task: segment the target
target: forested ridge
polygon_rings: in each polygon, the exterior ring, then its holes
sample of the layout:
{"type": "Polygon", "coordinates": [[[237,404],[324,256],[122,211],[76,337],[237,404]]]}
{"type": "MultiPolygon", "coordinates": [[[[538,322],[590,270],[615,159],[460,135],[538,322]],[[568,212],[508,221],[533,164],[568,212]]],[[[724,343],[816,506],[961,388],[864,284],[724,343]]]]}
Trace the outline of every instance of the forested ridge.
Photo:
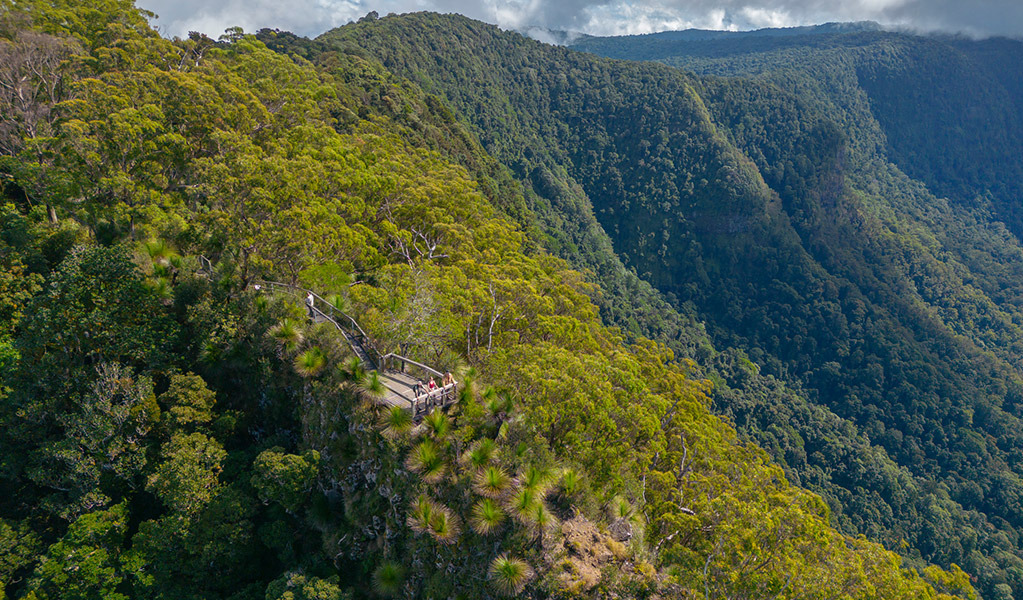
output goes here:
{"type": "MultiPolygon", "coordinates": [[[[841,36],[819,31],[798,42],[779,36],[740,39],[723,59],[713,51],[664,61],[700,67],[701,76],[652,64],[608,61],[555,48],[457,17],[411,15],[365,22],[329,33],[318,41],[370,50],[388,68],[441,95],[471,122],[486,148],[542,194],[555,195],[553,183],[583,192],[623,262],[660,290],[687,321],[706,323],[711,343],[681,345],[717,381],[716,406],[787,465],[789,476],[829,498],[837,526],[883,541],[909,557],[967,565],[991,598],[1020,591],[1018,516],[1019,305],[1015,298],[1020,249],[1014,234],[1011,151],[988,150],[1006,159],[1005,186],[979,185],[991,159],[973,161],[960,137],[977,132],[954,122],[944,128],[954,141],[916,149],[929,161],[940,151],[956,154],[975,197],[963,198],[901,163],[874,111],[877,103],[856,82],[869,71],[857,54],[870,36],[891,36],[874,50],[890,73],[898,73],[897,56],[916,55],[915,65],[950,63],[939,54],[930,64],[919,57],[942,40],[862,31],[860,26],[841,36]],[[801,46],[821,45],[825,57],[806,58],[801,46]],[[778,49],[779,56],[739,51],[765,45],[778,49]],[[735,77],[753,69],[758,77],[735,77]]],[[[647,58],[658,41],[624,39],[614,57],[647,58]]],[[[970,119],[987,122],[964,87],[958,95],[936,94],[937,103],[971,103],[970,119]]],[[[999,43],[952,40],[952,45],[998,53],[999,43]]],[[[932,88],[896,80],[889,87],[923,96],[932,88]]],[[[580,40],[581,49],[616,48],[617,39],[580,40]]],[[[1008,114],[1001,104],[992,107],[994,124],[1008,114]]],[[[922,132],[935,128],[930,120],[917,125],[922,132]]],[[[940,170],[952,182],[957,170],[940,170]]]]}
{"type": "MultiPolygon", "coordinates": [[[[898,384],[914,375],[891,377],[891,368],[880,371],[883,386],[893,390],[891,401],[868,393],[852,378],[812,375],[813,361],[792,356],[807,365],[803,380],[824,391],[845,379],[835,393],[820,396],[840,412],[865,402],[885,411],[867,418],[866,432],[905,465],[926,462],[911,453],[899,452],[907,434],[934,426],[902,424],[895,411],[927,411],[948,396],[974,397],[970,423],[939,426],[952,449],[935,466],[948,469],[951,496],[965,507],[1000,515],[1011,525],[1009,539],[1017,539],[1013,491],[1006,498],[1006,470],[1017,469],[1016,444],[1000,438],[1008,423],[992,405],[1018,417],[1018,306],[1020,166],[1020,86],[1012,68],[1023,55],[1023,42],[1005,39],[973,40],[943,36],[924,37],[876,31],[837,33],[826,27],[805,30],[777,30],[771,35],[751,34],[697,44],[646,37],[584,40],[580,45],[602,54],[659,61],[728,79],[709,78],[705,96],[736,140],[757,163],[774,189],[791,204],[796,223],[824,263],[873,294],[876,302],[907,296],[892,284],[907,286],[919,298],[906,300],[924,311],[930,324],[911,333],[919,340],[943,331],[937,352],[953,359],[937,371],[915,369],[917,379],[940,380],[944,371],[966,375],[966,381],[941,388],[936,399],[922,403],[898,384]],[[843,165],[847,197],[857,198],[881,221],[865,232],[821,226],[821,212],[803,199],[788,170],[798,168],[808,143],[786,147],[783,140],[801,140],[795,119],[764,118],[749,105],[779,104],[779,100],[799,113],[833,121],[845,138],[843,165]],[[1007,467],[977,459],[1004,449],[1007,467]],[[830,237],[863,240],[841,248],[820,233],[830,237]],[[739,94],[728,90],[739,76],[749,91],[739,94]]],[[[981,559],[967,569],[981,575],[988,596],[1005,597],[1007,583],[1019,596],[1018,558],[1007,557],[1004,541],[991,546],[984,526],[954,527],[964,539],[979,531],[980,547],[1002,567],[981,559]]],[[[971,549],[964,547],[951,559],[962,561],[971,549]]],[[[991,523],[1005,531],[1002,519],[996,517],[991,523]]],[[[848,361],[833,361],[848,370],[848,361]]]]}
{"type": "MultiPolygon", "coordinates": [[[[759,268],[765,235],[819,280],[826,275],[747,145],[716,123],[709,80],[554,49],[467,19],[423,15],[364,21],[314,41],[272,30],[162,40],[130,0],[0,0],[0,490],[0,598],[263,598],[274,600],[398,597],[976,598],[970,575],[923,543],[949,544],[952,532],[920,537],[906,514],[930,505],[950,515],[945,522],[917,513],[920,528],[968,517],[988,535],[964,558],[996,565],[981,583],[1002,594],[1015,547],[1011,527],[959,508],[935,482],[898,465],[847,421],[808,401],[801,384],[746,336],[727,336],[695,292],[733,270],[740,255],[759,268]],[[265,278],[308,287],[357,319],[375,345],[454,373],[461,384],[457,403],[415,422],[408,411],[381,405],[382,383],[331,325],[312,323],[294,299],[254,285],[265,278]],[[879,503],[852,503],[859,463],[838,460],[845,451],[868,457],[899,484],[878,492],[907,498],[892,524],[871,517],[879,503]],[[614,139],[642,146],[650,125],[636,114],[674,112],[666,144],[685,171],[668,178],[662,158],[616,155],[614,139]],[[645,208],[647,194],[669,212],[696,205],[693,227],[649,233],[650,218],[593,192],[594,181],[645,208]],[[490,110],[474,115],[456,80],[471,67],[490,110]],[[552,72],[566,94],[538,120],[527,98],[545,99],[552,72]],[[593,96],[574,94],[591,74],[627,85],[593,96]],[[781,407],[809,428],[778,425],[781,407]],[[517,67],[493,71],[495,50],[517,67]],[[592,129],[613,104],[613,127],[592,129]],[[574,64],[575,71],[551,70],[543,60],[574,64]],[[621,249],[630,234],[641,234],[632,250],[621,249]],[[380,52],[383,42],[407,63],[380,52]]],[[[821,154],[799,172],[813,189],[841,137],[822,124],[821,154]]]]}

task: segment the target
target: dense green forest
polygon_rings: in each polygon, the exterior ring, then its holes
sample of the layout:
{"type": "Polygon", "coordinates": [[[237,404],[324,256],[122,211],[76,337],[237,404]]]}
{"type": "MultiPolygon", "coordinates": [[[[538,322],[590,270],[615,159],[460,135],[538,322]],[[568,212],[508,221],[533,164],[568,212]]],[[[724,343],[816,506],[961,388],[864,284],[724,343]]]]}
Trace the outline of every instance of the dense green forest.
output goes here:
{"type": "MultiPolygon", "coordinates": [[[[938,355],[948,355],[933,376],[926,371],[892,378],[881,353],[875,361],[885,368],[879,391],[897,389],[888,400],[877,392],[867,393],[862,382],[816,376],[828,363],[792,353],[787,366],[801,363],[802,381],[839,414],[849,415],[862,402],[877,407],[855,420],[898,461],[911,467],[922,462],[920,455],[906,450],[906,434],[914,431],[944,437],[950,449],[936,464],[954,500],[966,508],[997,516],[989,521],[1009,536],[1001,541],[976,524],[959,531],[977,539],[986,554],[1002,564],[996,568],[986,560],[966,567],[986,581],[987,595],[1000,597],[995,585],[1008,582],[1019,597],[1018,558],[1009,558],[1005,541],[1018,539],[1014,491],[1007,498],[1006,471],[1018,469],[1018,443],[1005,439],[1004,432],[1018,433],[1019,403],[1019,204],[1023,191],[1023,127],[1020,122],[1020,83],[1011,66],[1023,58],[1023,42],[1001,39],[975,41],[941,36],[927,37],[863,30],[840,33],[824,28],[738,35],[695,44],[691,32],[670,40],[652,36],[584,40],[579,46],[606,55],[664,62],[690,70],[727,79],[708,78],[704,95],[714,112],[789,207],[794,223],[818,260],[881,303],[901,297],[927,318],[925,333],[911,330],[914,339],[936,338],[938,355]],[[820,209],[800,199],[802,185],[791,173],[813,142],[802,135],[795,119],[764,118],[749,103],[788,105],[800,122],[831,120],[844,135],[840,157],[846,206],[874,214],[875,224],[864,232],[865,222],[852,222],[842,230],[821,223],[820,209]],[[920,412],[933,411],[938,399],[960,397],[971,418],[967,423],[946,423],[935,431],[933,418],[915,427],[896,415],[908,404],[902,381],[941,379],[944,369],[967,380],[940,388],[934,400],[917,405],[920,412]],[[983,454],[1004,452],[1004,467],[997,459],[984,465],[983,454]],[[740,77],[750,91],[735,94],[734,78],[740,77]],[[834,235],[854,242],[838,249],[834,235]]],[[[965,549],[949,559],[969,564],[965,549]]],[[[917,443],[924,456],[933,456],[926,446],[917,443]]],[[[848,361],[834,360],[846,369],[848,361]]]]}
{"type": "MultiPolygon", "coordinates": [[[[657,58],[700,74],[653,64],[607,60],[541,44],[458,16],[410,15],[360,22],[317,39],[347,53],[369,53],[388,69],[437,94],[468,121],[484,147],[527,185],[527,200],[549,224],[548,206],[569,223],[580,206],[591,209],[623,264],[659,290],[676,314],[665,321],[605,310],[605,320],[667,344],[715,382],[714,406],[785,465],[788,476],[827,498],[836,527],[880,541],[912,560],[964,565],[987,598],[1023,596],[1020,541],[1020,334],[1018,204],[1017,89],[1002,68],[1018,58],[1019,42],[926,38],[872,31],[871,27],[832,28],[804,35],[692,36],[581,40],[576,47],[634,60],[657,58]],[[703,48],[675,56],[671,47],[703,48]]],[[[586,270],[577,250],[552,245],[549,249],[586,270]]],[[[599,243],[581,252],[593,256],[604,248],[599,243]]]]}
{"type": "MultiPolygon", "coordinates": [[[[717,353],[693,308],[671,308],[682,296],[664,296],[627,269],[598,222],[601,208],[569,173],[583,146],[550,160],[553,149],[539,142],[524,146],[520,164],[439,94],[439,86],[382,65],[366,47],[303,40],[282,32],[162,40],[130,0],[0,0],[0,599],[219,598],[272,600],[402,597],[976,598],[969,574],[952,565],[910,564],[875,541],[834,529],[831,508],[821,497],[791,484],[780,466],[713,411],[727,392],[741,396],[729,407],[753,418],[764,401],[792,394],[737,350],[717,353]],[[367,370],[336,330],[307,320],[296,301],[253,284],[262,277],[308,285],[357,318],[377,345],[457,373],[459,402],[414,423],[408,411],[382,408],[379,374],[367,370]]],[[[698,82],[665,78],[687,94],[693,113],[676,124],[704,149],[686,156],[702,162],[696,175],[724,169],[712,185],[732,210],[753,224],[778,219],[754,164],[713,126],[693,86],[698,82]]],[[[470,32],[506,37],[531,52],[549,51],[514,35],[458,19],[432,39],[439,63],[456,53],[450,35],[470,32]]],[[[791,410],[843,429],[809,404],[791,410]]],[[[474,39],[468,33],[457,44],[461,58],[477,65],[486,59],[463,53],[474,39]]],[[[611,63],[560,51],[553,56],[619,69],[611,63]]],[[[517,138],[534,135],[532,123],[507,123],[517,138]]],[[[714,256],[691,255],[706,273],[714,256]]],[[[549,73],[521,72],[522,82],[549,73]]]]}

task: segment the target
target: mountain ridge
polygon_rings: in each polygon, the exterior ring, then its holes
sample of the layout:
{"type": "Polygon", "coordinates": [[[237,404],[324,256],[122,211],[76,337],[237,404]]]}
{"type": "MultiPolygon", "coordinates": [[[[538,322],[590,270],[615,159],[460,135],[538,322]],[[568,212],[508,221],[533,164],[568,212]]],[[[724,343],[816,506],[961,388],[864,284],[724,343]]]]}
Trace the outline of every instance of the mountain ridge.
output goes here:
{"type": "MultiPolygon", "coordinates": [[[[515,147],[499,143],[516,135],[501,123],[536,121],[536,139],[549,140],[548,160],[561,164],[586,191],[617,252],[627,264],[682,306],[696,304],[695,317],[711,326],[716,346],[746,348],[767,373],[791,381],[795,371],[802,387],[837,412],[856,422],[923,479],[951,477],[958,489],[953,498],[970,502],[1008,490],[992,480],[980,492],[961,476],[960,441],[940,441],[914,433],[911,441],[893,437],[896,431],[917,431],[918,410],[933,411],[931,429],[972,427],[960,414],[973,414],[973,387],[989,390],[994,419],[1014,424],[1018,355],[1007,346],[993,363],[977,343],[997,330],[1007,343],[1017,339],[1018,305],[993,302],[978,289],[957,281],[955,261],[978,261],[985,253],[965,252],[954,259],[936,240],[931,206],[942,204],[898,171],[885,166],[886,145],[876,123],[855,115],[869,114],[869,103],[854,93],[831,97],[823,87],[807,96],[776,83],[696,76],[625,63],[590,62],[555,50],[532,49],[514,38],[472,25],[456,36],[479,36],[500,79],[489,73],[460,74],[478,87],[461,89],[449,73],[418,71],[403,46],[430,36],[430,28],[461,27],[461,19],[422,15],[364,25],[360,29],[396,27],[386,33],[396,44],[371,46],[385,66],[443,93],[501,160],[536,143],[522,138],[515,147]],[[687,114],[708,114],[707,140],[732,139],[743,150],[719,165],[697,153],[679,161],[686,146],[671,146],[676,124],[690,128],[687,114]],[[971,303],[994,319],[971,333],[954,330],[967,304],[971,303]],[[954,294],[942,298],[925,289],[946,278],[954,294]],[[539,80],[518,89],[519,64],[539,80]],[[670,180],[660,165],[686,164],[670,180]],[[495,111],[476,96],[502,98],[495,111]],[[670,116],[648,116],[658,106],[671,106],[670,116]],[[820,98],[838,104],[839,111],[824,111],[820,98]],[[883,194],[870,180],[872,172],[883,180],[883,194]],[[689,174],[709,167],[714,177],[689,174]],[[770,120],[761,117],[765,109],[778,111],[770,120]],[[925,366],[948,362],[936,372],[925,366]],[[506,117],[495,117],[511,101],[506,117]],[[759,266],[747,270],[742,260],[759,266]]],[[[982,565],[986,560],[969,544],[958,546],[950,529],[939,542],[904,516],[916,542],[930,556],[982,565]]],[[[988,227],[968,204],[938,219],[949,232],[988,227]]],[[[988,478],[1001,469],[1016,443],[1006,438],[989,446],[988,478]]],[[[833,45],[840,49],[894,34],[855,33],[833,45]]],[[[358,27],[323,36],[354,44],[358,27]]],[[[997,521],[1010,516],[998,502],[982,504],[997,521]]],[[[996,555],[1010,548],[987,537],[986,552],[996,555]]],[[[1019,254],[1018,241],[1004,238],[1005,248],[995,251],[1019,254]]],[[[992,592],[1010,572],[1003,570],[985,585],[992,592]]],[[[446,68],[457,73],[459,59],[453,58],[446,68]]],[[[834,77],[822,81],[846,85],[848,80],[834,77]]],[[[963,514],[961,523],[975,522],[976,517],[963,514]]],[[[1018,559],[1003,558],[1002,570],[1018,559]]]]}
{"type": "Polygon", "coordinates": [[[257,600],[466,597],[781,598],[977,598],[966,564],[986,597],[1011,598],[1018,559],[1012,498],[1017,425],[1010,389],[1015,295],[992,266],[1015,250],[1010,236],[986,239],[991,222],[953,202],[942,204],[894,167],[878,170],[880,140],[821,111],[826,89],[804,96],[770,84],[699,76],[665,66],[602,59],[533,41],[466,18],[425,14],[365,19],[314,41],[275,30],[173,40],[161,39],[130,0],[0,0],[0,81],[30,86],[0,97],[0,488],[0,596],[29,600],[64,598],[257,600]],[[419,419],[400,406],[381,405],[381,382],[333,326],[309,321],[302,305],[257,284],[262,278],[317,290],[324,301],[353,316],[374,344],[457,376],[456,401],[419,419]]]}

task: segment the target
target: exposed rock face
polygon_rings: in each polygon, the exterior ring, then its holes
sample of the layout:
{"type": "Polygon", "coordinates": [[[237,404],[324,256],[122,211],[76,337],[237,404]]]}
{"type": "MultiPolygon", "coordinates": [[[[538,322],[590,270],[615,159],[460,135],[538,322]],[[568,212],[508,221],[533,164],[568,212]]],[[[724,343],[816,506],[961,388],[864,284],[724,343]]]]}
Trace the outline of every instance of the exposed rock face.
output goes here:
{"type": "Polygon", "coordinates": [[[628,542],[632,537],[633,533],[631,524],[626,518],[619,518],[610,524],[608,530],[615,541],[622,542],[628,542]]]}
{"type": "Polygon", "coordinates": [[[564,590],[582,591],[589,590],[599,583],[601,576],[601,569],[615,557],[606,544],[607,536],[601,533],[594,524],[579,514],[572,519],[563,523],[561,528],[564,536],[564,544],[567,555],[558,565],[558,578],[564,590]]]}
{"type": "MultiPolygon", "coordinates": [[[[609,565],[621,562],[627,549],[612,536],[599,530],[595,524],[579,514],[562,524],[561,529],[563,536],[561,547],[556,549],[557,558],[553,564],[563,591],[578,593],[592,589],[600,582],[603,569],[609,565]]],[[[631,527],[626,523],[628,534],[631,538],[631,527]]]]}

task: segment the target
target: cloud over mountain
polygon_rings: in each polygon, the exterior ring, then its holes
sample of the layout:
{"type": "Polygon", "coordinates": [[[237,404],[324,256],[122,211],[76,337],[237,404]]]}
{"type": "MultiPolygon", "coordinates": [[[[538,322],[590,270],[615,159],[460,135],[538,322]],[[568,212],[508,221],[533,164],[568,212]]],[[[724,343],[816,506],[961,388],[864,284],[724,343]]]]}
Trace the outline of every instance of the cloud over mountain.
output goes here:
{"type": "Polygon", "coordinates": [[[820,0],[378,0],[141,0],[140,5],[161,15],[155,23],[166,36],[183,36],[193,30],[216,36],[229,26],[240,26],[249,31],[270,27],[289,30],[305,35],[315,35],[376,10],[380,15],[426,10],[441,12],[454,12],[510,28],[538,27],[579,31],[597,35],[631,34],[691,28],[740,30],[813,24],[832,21],[872,20],[884,24],[918,29],[962,32],[974,35],[1023,35],[1023,4],[1015,0],[980,0],[969,2],[957,0],[849,0],[840,3],[820,0]]]}

